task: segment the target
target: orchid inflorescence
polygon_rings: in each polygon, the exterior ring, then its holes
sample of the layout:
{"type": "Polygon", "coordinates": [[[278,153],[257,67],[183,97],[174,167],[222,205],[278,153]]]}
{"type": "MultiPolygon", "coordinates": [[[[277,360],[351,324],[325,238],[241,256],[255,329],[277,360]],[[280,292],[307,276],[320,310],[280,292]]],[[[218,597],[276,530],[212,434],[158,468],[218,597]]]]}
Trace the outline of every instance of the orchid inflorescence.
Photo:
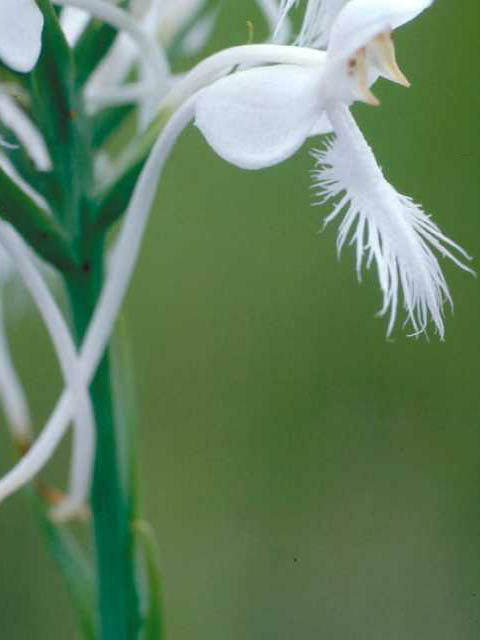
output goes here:
{"type": "MultiPolygon", "coordinates": [[[[354,245],[358,275],[364,265],[375,265],[383,298],[380,314],[388,316],[387,335],[392,332],[401,305],[414,335],[426,332],[431,322],[442,339],[444,335],[443,305],[452,300],[435,251],[468,272],[468,254],[445,235],[419,205],[396,191],[385,178],[349,109],[357,101],[379,105],[371,86],[381,77],[408,87],[408,81],[397,64],[391,32],[421,14],[433,0],[308,0],[300,33],[285,45],[285,41],[293,31],[289,17],[299,4],[297,0],[262,0],[258,2],[272,31],[269,42],[233,47],[214,54],[183,75],[172,74],[166,50],[189,21],[194,25],[181,45],[188,55],[201,51],[214,26],[216,11],[197,0],[136,0],[128,10],[109,0],[54,0],[63,9],[60,20],[67,40],[72,47],[88,26],[90,17],[104,21],[120,33],[86,82],[83,96],[88,114],[94,114],[109,106],[130,105],[138,106],[138,136],[116,166],[114,159],[98,165],[98,191],[105,194],[118,176],[140,158],[145,140],[148,146],[109,261],[109,268],[99,300],[80,349],[75,348],[73,335],[44,278],[38,259],[10,223],[0,222],[0,241],[7,258],[0,254],[1,282],[15,265],[33,297],[48,328],[65,378],[65,390],[39,437],[32,443],[28,405],[9,355],[6,338],[0,334],[0,395],[16,440],[29,441],[25,455],[0,482],[0,501],[32,479],[48,461],[72,420],[75,436],[69,495],[52,511],[58,519],[71,517],[88,501],[95,445],[95,425],[88,389],[110,337],[136,263],[145,227],[164,164],[181,131],[193,120],[209,145],[220,157],[242,169],[258,170],[280,163],[292,156],[308,139],[327,134],[320,150],[312,151],[314,184],[318,202],[332,204],[325,223],[341,218],[337,242],[338,252],[347,243],[354,245]],[[139,71],[132,80],[132,69],[139,71]]],[[[42,14],[34,0],[2,0],[0,7],[0,60],[13,71],[28,72],[34,67],[41,52],[42,14]]],[[[48,171],[52,163],[41,132],[23,110],[20,98],[3,84],[0,90],[0,118],[27,151],[38,172],[48,171]]],[[[49,202],[22,180],[6,153],[1,153],[1,167],[51,216],[49,202]]]]}

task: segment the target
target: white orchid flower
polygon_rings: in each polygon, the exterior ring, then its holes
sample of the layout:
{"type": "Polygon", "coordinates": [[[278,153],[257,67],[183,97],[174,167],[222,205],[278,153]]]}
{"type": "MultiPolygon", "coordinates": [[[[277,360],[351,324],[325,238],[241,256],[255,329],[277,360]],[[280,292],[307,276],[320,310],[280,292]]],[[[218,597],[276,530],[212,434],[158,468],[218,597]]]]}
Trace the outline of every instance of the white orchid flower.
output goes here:
{"type": "MultiPolygon", "coordinates": [[[[164,84],[170,75],[169,66],[163,49],[138,19],[125,10],[117,6],[108,0],[53,0],[54,4],[61,6],[67,9],[76,9],[92,17],[102,20],[126,36],[128,44],[123,43],[122,48],[128,48],[133,44],[140,52],[139,58],[143,92],[149,96],[146,108],[147,114],[144,119],[148,121],[152,116],[152,97],[157,95],[158,87],[164,84]]],[[[114,86],[114,98],[110,99],[108,90],[112,85],[111,77],[115,79],[119,72],[115,65],[116,59],[106,55],[102,60],[99,70],[85,90],[86,99],[91,111],[95,111],[98,100],[97,91],[100,95],[101,106],[124,101],[128,101],[133,93],[127,87],[128,99],[123,101],[122,92],[114,86]]],[[[75,13],[67,17],[63,22],[66,35],[70,42],[74,42],[85,25],[82,21],[82,14],[75,13]]]]}
{"type": "MultiPolygon", "coordinates": [[[[379,74],[406,85],[406,79],[396,65],[390,31],[413,18],[431,4],[431,0],[351,0],[338,14],[331,30],[327,54],[312,48],[272,45],[247,45],[221,51],[201,62],[172,90],[162,106],[174,112],[159,136],[137,182],[119,233],[105,284],[78,356],[75,374],[84,386],[90,383],[107,345],[136,264],[160,176],[174,144],[193,118],[215,151],[235,165],[249,169],[258,169],[280,162],[294,153],[310,135],[334,129],[336,136],[317,157],[316,181],[326,197],[340,197],[329,219],[347,210],[337,241],[340,249],[351,231],[357,251],[357,267],[359,271],[366,251],[369,263],[375,260],[384,297],[383,314],[390,310],[389,333],[395,320],[400,288],[409,321],[416,332],[424,330],[430,316],[442,338],[444,333],[442,310],[444,300],[450,298],[445,280],[431,246],[463,268],[469,270],[453,254],[454,249],[467,258],[463,250],[445,237],[429,218],[409,199],[398,194],[385,179],[348,109],[348,105],[359,99],[372,103],[376,101],[369,87],[379,74]],[[217,80],[239,65],[277,65],[261,66],[217,80]]],[[[19,464],[0,480],[0,501],[28,482],[46,464],[65,433],[78,405],[68,384],[40,436],[19,464]]]]}
{"type": "Polygon", "coordinates": [[[41,49],[41,37],[43,26],[43,16],[34,0],[1,0],[0,5],[0,60],[12,69],[19,72],[29,72],[36,65],[41,49]]]}
{"type": "Polygon", "coordinates": [[[469,258],[461,248],[443,235],[431,219],[409,199],[399,194],[385,179],[369,147],[350,114],[348,106],[359,99],[372,105],[380,104],[370,90],[371,85],[380,75],[408,87],[408,81],[397,66],[391,31],[413,19],[431,4],[432,0],[350,0],[338,13],[328,33],[328,47],[325,65],[308,67],[293,65],[266,66],[229,75],[203,90],[196,103],[196,123],[210,145],[222,158],[243,169],[259,169],[279,163],[294,154],[309,136],[333,130],[336,135],[324,151],[314,153],[317,160],[316,183],[325,200],[338,199],[327,222],[345,212],[337,243],[339,251],[348,238],[356,246],[358,274],[366,254],[368,265],[375,260],[383,296],[382,314],[389,313],[388,334],[392,332],[399,303],[399,291],[403,291],[403,305],[414,333],[425,331],[430,317],[440,337],[444,336],[443,303],[451,300],[448,287],[432,248],[462,268],[468,270],[455,254],[469,258]]]}

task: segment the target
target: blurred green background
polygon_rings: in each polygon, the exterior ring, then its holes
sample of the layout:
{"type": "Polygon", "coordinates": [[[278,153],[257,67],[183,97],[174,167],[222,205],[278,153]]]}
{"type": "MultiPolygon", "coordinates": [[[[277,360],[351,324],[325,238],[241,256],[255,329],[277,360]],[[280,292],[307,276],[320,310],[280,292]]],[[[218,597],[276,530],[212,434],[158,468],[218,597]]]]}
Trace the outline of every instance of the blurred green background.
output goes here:
{"type": "MultiPolygon", "coordinates": [[[[448,315],[446,341],[407,338],[399,323],[393,340],[385,340],[386,321],[374,317],[381,300],[374,272],[366,274],[361,285],[355,279],[352,252],[346,249],[339,264],[335,252],[336,225],[318,234],[325,211],[311,206],[308,146],[282,166],[258,173],[242,172],[218,160],[192,127],[181,139],[165,173],[125,312],[132,347],[139,414],[138,445],[143,514],[155,527],[161,555],[168,640],[314,640],[478,639],[480,632],[480,288],[478,280],[444,263],[455,304],[455,315],[448,315]]],[[[355,106],[355,115],[392,183],[424,205],[443,229],[474,256],[480,256],[478,90],[479,3],[438,0],[430,11],[396,35],[398,58],[413,86],[410,92],[383,81],[376,86],[382,107],[355,106]]],[[[0,638],[45,640],[76,638],[75,624],[63,583],[45,549],[24,495],[17,495],[0,507],[0,638]]],[[[18,317],[12,312],[10,326],[17,358],[40,428],[59,392],[59,375],[47,340],[36,314],[18,317]]],[[[252,2],[233,2],[224,6],[212,49],[247,40],[246,19],[253,19],[258,40],[263,28],[252,2]]],[[[63,483],[68,443],[64,444],[49,474],[63,483]]],[[[10,446],[3,428],[0,434],[0,472],[11,463],[10,446]]]]}

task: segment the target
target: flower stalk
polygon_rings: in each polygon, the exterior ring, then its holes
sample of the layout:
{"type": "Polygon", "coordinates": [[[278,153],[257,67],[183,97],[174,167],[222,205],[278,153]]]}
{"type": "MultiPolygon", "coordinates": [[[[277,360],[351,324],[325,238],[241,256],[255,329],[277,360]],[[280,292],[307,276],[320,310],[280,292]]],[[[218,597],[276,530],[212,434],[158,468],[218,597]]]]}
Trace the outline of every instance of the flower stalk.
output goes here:
{"type": "MultiPolygon", "coordinates": [[[[93,476],[91,505],[96,548],[98,588],[98,602],[100,617],[100,637],[104,640],[132,640],[137,638],[140,620],[138,599],[135,580],[133,537],[131,517],[132,513],[132,498],[122,481],[123,474],[119,466],[118,441],[114,419],[112,399],[111,373],[108,353],[102,358],[90,389],[97,427],[97,452],[93,476]]],[[[102,237],[90,252],[88,272],[67,280],[67,289],[77,336],[77,342],[81,344],[95,308],[103,284],[104,242],[102,237]]]]}

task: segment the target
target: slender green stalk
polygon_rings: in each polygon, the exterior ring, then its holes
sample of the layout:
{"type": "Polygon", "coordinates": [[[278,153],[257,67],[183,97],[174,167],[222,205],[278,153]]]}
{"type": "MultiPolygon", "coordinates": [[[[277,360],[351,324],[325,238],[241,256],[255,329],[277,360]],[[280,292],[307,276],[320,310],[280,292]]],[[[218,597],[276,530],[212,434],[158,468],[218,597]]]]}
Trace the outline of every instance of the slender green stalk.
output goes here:
{"type": "MultiPolygon", "coordinates": [[[[105,254],[105,232],[91,221],[92,209],[89,197],[93,180],[91,145],[91,123],[85,113],[74,58],[60,27],[50,0],[37,0],[45,21],[42,52],[38,65],[32,75],[32,91],[37,113],[53,163],[52,177],[55,182],[55,215],[75,258],[74,269],[62,268],[71,308],[78,346],[82,343],[103,285],[103,269],[105,254]]],[[[109,358],[107,353],[101,362],[90,388],[97,429],[97,449],[91,499],[96,557],[98,640],[138,640],[141,622],[135,577],[134,547],[132,525],[131,491],[124,481],[128,475],[119,454],[118,436],[113,409],[111,376],[109,358]]],[[[98,43],[92,26],[91,38],[83,41],[91,47],[89,61],[94,60],[98,54],[93,45],[98,43]]],[[[33,205],[20,199],[15,191],[16,198],[29,212],[33,205]]],[[[37,213],[38,225],[43,230],[44,222],[37,213]]],[[[57,237],[49,227],[51,244],[57,237]]]]}
{"type": "MultiPolygon", "coordinates": [[[[119,461],[117,436],[114,420],[109,359],[107,354],[102,361],[91,387],[91,395],[97,423],[97,452],[92,493],[92,506],[97,557],[98,594],[101,640],[133,640],[137,638],[140,624],[139,606],[135,582],[133,542],[130,501],[124,491],[119,461]]],[[[103,239],[92,248],[89,262],[80,276],[66,280],[78,339],[82,339],[89,322],[99,294],[103,278],[103,252],[103,239]]]]}

